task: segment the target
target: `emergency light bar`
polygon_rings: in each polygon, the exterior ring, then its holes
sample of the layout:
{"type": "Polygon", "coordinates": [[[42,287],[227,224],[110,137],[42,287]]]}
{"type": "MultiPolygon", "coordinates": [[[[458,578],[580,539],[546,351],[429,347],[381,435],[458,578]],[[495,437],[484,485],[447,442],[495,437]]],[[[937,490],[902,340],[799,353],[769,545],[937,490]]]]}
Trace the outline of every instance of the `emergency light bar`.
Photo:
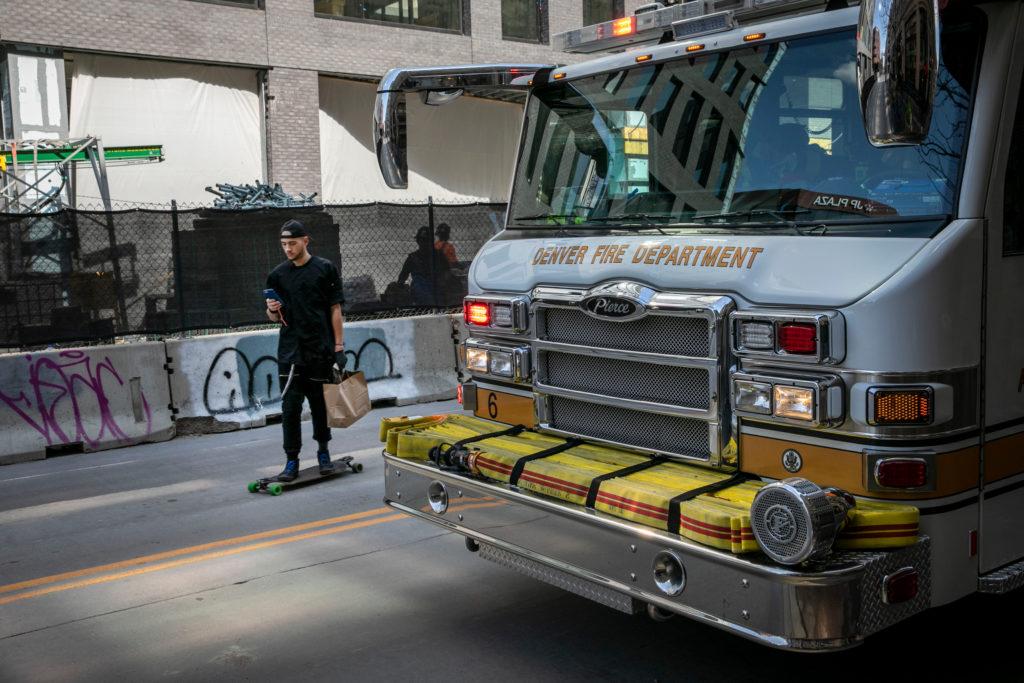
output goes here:
{"type": "Polygon", "coordinates": [[[668,31],[674,40],[688,39],[694,36],[729,30],[736,26],[739,17],[753,18],[823,6],[826,0],[691,0],[660,8],[658,2],[642,6],[631,16],[604,22],[554,35],[551,42],[556,49],[573,53],[590,53],[660,40],[668,31]]]}

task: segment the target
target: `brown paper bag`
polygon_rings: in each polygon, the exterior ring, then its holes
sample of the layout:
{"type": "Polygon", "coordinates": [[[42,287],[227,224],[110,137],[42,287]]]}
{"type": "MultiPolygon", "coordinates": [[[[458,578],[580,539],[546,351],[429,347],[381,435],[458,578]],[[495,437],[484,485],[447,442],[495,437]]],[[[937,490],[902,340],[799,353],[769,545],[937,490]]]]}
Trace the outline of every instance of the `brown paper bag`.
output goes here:
{"type": "Polygon", "coordinates": [[[371,407],[367,385],[363,372],[344,372],[338,383],[325,384],[323,388],[327,410],[328,426],[333,427],[348,427],[370,411],[371,407]]]}

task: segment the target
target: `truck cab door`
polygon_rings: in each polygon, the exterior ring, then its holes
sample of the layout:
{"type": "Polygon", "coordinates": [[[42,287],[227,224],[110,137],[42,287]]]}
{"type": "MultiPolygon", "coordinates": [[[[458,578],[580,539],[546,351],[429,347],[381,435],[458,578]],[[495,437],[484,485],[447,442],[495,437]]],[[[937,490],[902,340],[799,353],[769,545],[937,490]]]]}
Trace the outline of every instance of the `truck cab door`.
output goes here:
{"type": "MultiPolygon", "coordinates": [[[[1006,75],[1002,115],[991,123],[999,122],[985,214],[988,218],[986,303],[984,324],[985,364],[983,411],[984,416],[980,540],[980,572],[984,574],[1024,557],[1024,428],[1024,16],[1013,2],[1015,37],[996,27],[993,15],[989,20],[989,56],[995,47],[992,42],[1014,38],[1006,49],[1009,56],[1008,70],[992,70],[1006,75]]],[[[988,87],[998,75],[982,83],[978,98],[998,96],[999,87],[988,87]]],[[[986,121],[978,117],[974,127],[982,126],[986,121]]]]}

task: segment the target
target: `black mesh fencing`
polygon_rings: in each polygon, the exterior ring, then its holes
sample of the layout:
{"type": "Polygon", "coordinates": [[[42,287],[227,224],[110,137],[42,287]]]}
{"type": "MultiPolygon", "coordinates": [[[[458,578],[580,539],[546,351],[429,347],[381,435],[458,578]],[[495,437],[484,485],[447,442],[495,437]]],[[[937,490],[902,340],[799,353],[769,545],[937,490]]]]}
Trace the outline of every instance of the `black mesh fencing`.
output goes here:
{"type": "Polygon", "coordinates": [[[506,205],[373,204],[239,211],[206,209],[136,210],[106,212],[66,210],[47,214],[0,214],[0,347],[31,347],[74,342],[106,341],[130,335],[163,335],[191,330],[231,328],[266,323],[262,292],[268,272],[283,260],[277,231],[284,222],[294,217],[304,222],[311,237],[311,252],[340,264],[348,315],[380,317],[457,306],[465,294],[468,264],[484,242],[499,230],[506,205]]]}

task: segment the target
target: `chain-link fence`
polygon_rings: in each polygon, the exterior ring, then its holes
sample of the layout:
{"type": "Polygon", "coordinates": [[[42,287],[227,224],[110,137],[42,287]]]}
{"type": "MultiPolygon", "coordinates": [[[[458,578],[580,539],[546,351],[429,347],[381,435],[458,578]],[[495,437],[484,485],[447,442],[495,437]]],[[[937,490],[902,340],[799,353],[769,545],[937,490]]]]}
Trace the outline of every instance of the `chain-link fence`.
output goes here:
{"type": "Polygon", "coordinates": [[[140,334],[159,335],[199,329],[226,329],[266,322],[262,292],[268,272],[283,260],[279,244],[279,227],[290,218],[303,220],[311,237],[310,251],[340,264],[348,315],[382,316],[457,306],[465,294],[468,264],[483,243],[499,230],[504,204],[437,205],[376,203],[242,211],[203,209],[139,210],[104,212],[66,210],[45,215],[0,214],[0,347],[29,347],[60,343],[95,341],[140,334]]]}

